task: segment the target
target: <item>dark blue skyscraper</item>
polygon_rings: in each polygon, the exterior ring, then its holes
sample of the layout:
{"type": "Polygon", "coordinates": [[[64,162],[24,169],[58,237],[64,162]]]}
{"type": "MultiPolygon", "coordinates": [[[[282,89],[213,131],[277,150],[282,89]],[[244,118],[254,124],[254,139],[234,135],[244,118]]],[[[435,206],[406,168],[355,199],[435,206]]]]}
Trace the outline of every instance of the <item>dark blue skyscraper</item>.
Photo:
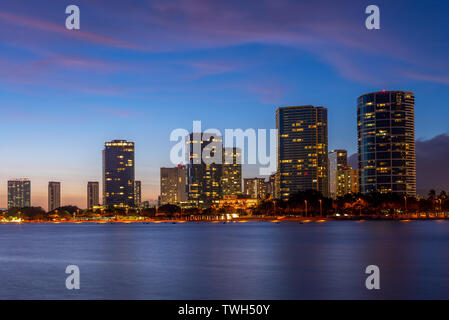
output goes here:
{"type": "Polygon", "coordinates": [[[107,206],[122,207],[134,207],[135,174],[134,159],[134,142],[129,142],[125,140],[114,140],[106,143],[103,152],[103,205],[107,206]]]}
{"type": "Polygon", "coordinates": [[[328,196],[328,139],[327,116],[327,109],[323,107],[316,107],[310,105],[304,106],[281,107],[276,110],[276,126],[279,131],[278,142],[278,169],[276,181],[276,193],[278,198],[287,199],[292,195],[299,191],[314,190],[321,192],[324,196],[328,196]]]}
{"type": "Polygon", "coordinates": [[[401,91],[383,91],[363,95],[358,98],[358,145],[360,176],[360,189],[361,193],[379,192],[384,193],[400,193],[412,196],[416,196],[416,170],[415,149],[414,116],[415,97],[413,92],[401,91]]]}

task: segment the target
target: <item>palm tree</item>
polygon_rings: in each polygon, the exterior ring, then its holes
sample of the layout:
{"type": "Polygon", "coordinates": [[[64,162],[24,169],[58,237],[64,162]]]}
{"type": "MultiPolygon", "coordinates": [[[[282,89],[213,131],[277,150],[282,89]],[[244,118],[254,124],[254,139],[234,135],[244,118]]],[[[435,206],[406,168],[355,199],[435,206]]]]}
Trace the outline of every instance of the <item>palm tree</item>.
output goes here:
{"type": "Polygon", "coordinates": [[[428,199],[431,200],[435,200],[436,196],[436,191],[433,189],[431,189],[428,194],[428,199]]]}

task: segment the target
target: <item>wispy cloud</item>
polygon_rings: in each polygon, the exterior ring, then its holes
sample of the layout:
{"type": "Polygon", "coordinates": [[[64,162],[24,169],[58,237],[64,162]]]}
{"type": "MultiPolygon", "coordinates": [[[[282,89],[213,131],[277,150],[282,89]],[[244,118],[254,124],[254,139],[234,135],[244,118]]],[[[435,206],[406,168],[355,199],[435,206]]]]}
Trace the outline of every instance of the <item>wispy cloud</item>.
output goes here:
{"type": "Polygon", "coordinates": [[[255,94],[260,102],[264,104],[277,105],[281,104],[283,96],[285,95],[286,89],[285,87],[279,84],[280,83],[272,79],[268,80],[259,80],[247,85],[243,85],[241,88],[252,94],[255,94]]]}
{"type": "MultiPolygon", "coordinates": [[[[287,47],[311,53],[321,62],[330,66],[343,78],[363,84],[378,86],[391,76],[391,63],[409,63],[412,69],[418,66],[427,71],[420,74],[411,74],[411,78],[447,84],[448,80],[445,76],[439,76],[425,66],[432,64],[432,59],[421,59],[424,49],[391,31],[368,32],[363,26],[363,10],[355,10],[353,4],[322,0],[310,1],[276,0],[245,1],[183,0],[162,1],[146,0],[129,2],[110,0],[107,7],[97,2],[79,0],[81,8],[89,6],[89,15],[83,17],[82,30],[68,32],[63,24],[52,22],[42,9],[37,9],[35,14],[31,16],[12,11],[0,10],[0,19],[10,31],[15,27],[42,31],[53,55],[44,54],[40,66],[52,62],[62,68],[81,69],[92,71],[110,72],[118,67],[107,61],[99,61],[97,52],[95,57],[78,57],[75,53],[70,57],[64,57],[63,48],[68,47],[76,49],[78,43],[83,42],[86,54],[93,54],[88,45],[112,47],[125,54],[136,54],[140,60],[145,54],[201,51],[212,49],[219,49],[251,44],[261,44],[280,48],[287,47]],[[66,38],[77,40],[74,44],[67,44],[66,38]],[[363,55],[364,62],[354,59],[359,55],[363,55]],[[92,17],[107,17],[106,21],[92,17]]],[[[242,58],[239,64],[208,59],[195,61],[188,57],[183,63],[194,70],[190,77],[174,72],[165,73],[172,77],[193,80],[208,76],[220,75],[242,69],[253,61],[249,57],[242,58]]],[[[1,37],[5,43],[13,43],[31,47],[32,37],[36,37],[35,32],[28,32],[19,37],[9,36],[7,32],[1,37]]],[[[136,63],[134,72],[139,73],[139,68],[147,70],[136,63]]],[[[161,65],[170,60],[168,55],[161,65]]],[[[128,60],[128,66],[136,61],[128,60]]],[[[274,61],[267,60],[263,63],[269,64],[274,61]]]]}
{"type": "Polygon", "coordinates": [[[447,85],[449,85],[449,76],[443,76],[439,75],[427,74],[412,72],[404,72],[404,76],[408,78],[425,81],[442,84],[447,85]]]}
{"type": "Polygon", "coordinates": [[[24,27],[34,29],[36,29],[61,35],[72,38],[97,44],[126,49],[141,50],[144,48],[125,41],[119,40],[106,36],[82,30],[78,30],[70,32],[61,24],[57,24],[27,16],[19,15],[3,11],[0,11],[0,20],[14,26],[24,27]]]}

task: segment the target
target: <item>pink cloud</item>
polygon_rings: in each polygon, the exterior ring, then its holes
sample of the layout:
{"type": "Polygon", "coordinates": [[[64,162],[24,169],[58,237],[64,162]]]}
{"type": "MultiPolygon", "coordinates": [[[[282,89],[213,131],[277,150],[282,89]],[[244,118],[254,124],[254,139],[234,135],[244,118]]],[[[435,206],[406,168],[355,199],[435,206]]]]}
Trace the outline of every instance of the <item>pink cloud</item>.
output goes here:
{"type": "Polygon", "coordinates": [[[330,51],[326,51],[321,53],[322,60],[333,66],[340,76],[353,81],[370,85],[380,85],[383,83],[382,78],[379,74],[368,70],[367,66],[362,66],[358,65],[356,61],[352,60],[350,56],[337,52],[330,51]]]}
{"type": "MultiPolygon", "coordinates": [[[[124,49],[158,52],[171,52],[224,47],[255,43],[291,47],[310,52],[327,64],[334,67],[341,76],[358,82],[379,85],[382,77],[375,79],[368,74],[366,65],[355,63],[352,58],[362,52],[374,60],[379,57],[399,62],[406,62],[415,66],[422,62],[411,48],[397,35],[380,31],[376,33],[369,33],[364,27],[362,20],[354,18],[355,10],[348,10],[348,5],[335,2],[317,0],[313,2],[280,0],[274,1],[261,0],[244,2],[231,0],[227,1],[199,0],[141,1],[131,4],[121,1],[111,1],[107,7],[103,6],[98,2],[80,0],[80,4],[90,5],[90,15],[108,16],[107,22],[98,23],[91,21],[90,28],[97,32],[81,30],[69,33],[63,25],[31,17],[0,11],[0,20],[11,25],[42,30],[54,34],[72,37],[87,42],[124,49]],[[113,32],[115,38],[102,35],[113,32]]],[[[188,62],[196,71],[194,78],[234,71],[234,65],[212,62],[188,62]]],[[[107,71],[112,66],[96,61],[83,61],[73,58],[62,59],[58,62],[64,67],[85,68],[107,71]]]]}
{"type": "Polygon", "coordinates": [[[35,19],[31,17],[27,17],[14,14],[3,11],[0,11],[0,19],[9,24],[27,28],[31,28],[63,35],[66,37],[72,37],[80,40],[102,45],[126,49],[142,50],[143,48],[134,44],[112,38],[98,34],[81,30],[72,31],[68,31],[64,26],[41,20],[35,19]]]}
{"type": "Polygon", "coordinates": [[[258,81],[242,87],[246,91],[257,95],[259,101],[264,104],[276,105],[281,104],[284,95],[286,90],[286,88],[282,86],[278,83],[273,81],[258,81]]]}

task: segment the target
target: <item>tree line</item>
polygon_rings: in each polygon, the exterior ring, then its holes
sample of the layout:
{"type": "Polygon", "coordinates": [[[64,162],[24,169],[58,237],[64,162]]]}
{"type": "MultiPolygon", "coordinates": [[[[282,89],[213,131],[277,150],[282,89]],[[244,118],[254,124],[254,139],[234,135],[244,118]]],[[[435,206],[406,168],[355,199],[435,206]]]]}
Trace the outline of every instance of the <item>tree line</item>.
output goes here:
{"type": "Polygon", "coordinates": [[[446,192],[442,190],[438,195],[434,190],[430,190],[427,197],[407,197],[403,195],[392,193],[348,194],[335,200],[325,197],[321,193],[314,190],[309,190],[295,193],[287,201],[263,199],[256,207],[245,209],[236,209],[231,206],[226,207],[195,208],[184,209],[176,205],[166,204],[157,208],[131,209],[115,208],[111,207],[100,210],[82,210],[75,206],[64,206],[49,212],[40,207],[13,208],[0,213],[0,219],[20,218],[24,220],[44,221],[53,220],[69,220],[78,218],[85,219],[124,217],[137,217],[154,218],[160,216],[172,218],[179,218],[202,215],[217,215],[231,213],[237,213],[241,215],[266,216],[282,215],[303,216],[329,216],[337,214],[356,216],[377,215],[375,216],[410,214],[414,213],[449,212],[449,197],[446,192]]]}

